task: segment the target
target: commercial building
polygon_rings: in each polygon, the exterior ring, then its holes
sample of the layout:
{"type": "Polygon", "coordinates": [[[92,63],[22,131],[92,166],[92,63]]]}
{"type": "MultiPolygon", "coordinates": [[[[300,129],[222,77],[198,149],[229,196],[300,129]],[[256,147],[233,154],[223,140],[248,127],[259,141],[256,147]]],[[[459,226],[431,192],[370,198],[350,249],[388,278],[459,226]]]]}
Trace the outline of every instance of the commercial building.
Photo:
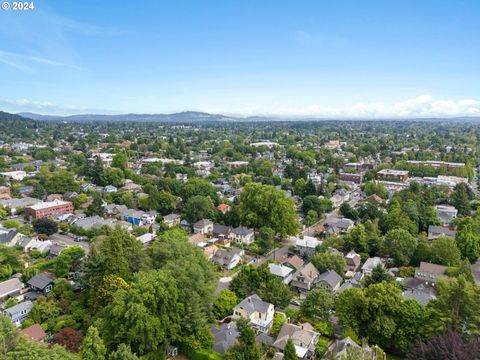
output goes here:
{"type": "Polygon", "coordinates": [[[41,218],[64,214],[73,213],[74,210],[73,203],[60,200],[56,200],[51,202],[41,202],[37,204],[25,208],[25,213],[26,217],[41,218]]]}
{"type": "Polygon", "coordinates": [[[405,183],[408,181],[409,177],[409,171],[399,170],[385,169],[378,172],[377,173],[377,179],[382,180],[393,181],[399,181],[405,183]]]}

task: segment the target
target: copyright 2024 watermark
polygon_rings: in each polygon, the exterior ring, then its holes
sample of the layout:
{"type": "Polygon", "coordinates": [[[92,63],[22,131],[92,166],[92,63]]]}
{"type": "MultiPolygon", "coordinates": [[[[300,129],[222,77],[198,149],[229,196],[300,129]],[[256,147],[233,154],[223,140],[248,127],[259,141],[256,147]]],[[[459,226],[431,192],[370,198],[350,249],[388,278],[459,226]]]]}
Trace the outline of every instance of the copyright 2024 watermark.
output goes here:
{"type": "Polygon", "coordinates": [[[2,1],[1,6],[2,10],[7,11],[9,10],[14,11],[33,11],[35,10],[35,6],[33,1],[22,1],[24,2],[12,1],[14,2],[2,1]]]}

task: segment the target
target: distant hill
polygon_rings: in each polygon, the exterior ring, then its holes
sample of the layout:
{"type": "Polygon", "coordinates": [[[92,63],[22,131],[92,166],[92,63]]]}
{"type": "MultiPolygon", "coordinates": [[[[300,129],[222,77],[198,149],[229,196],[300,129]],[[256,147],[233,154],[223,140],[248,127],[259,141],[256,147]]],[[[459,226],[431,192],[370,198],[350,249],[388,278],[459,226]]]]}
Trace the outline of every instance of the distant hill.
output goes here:
{"type": "Polygon", "coordinates": [[[52,115],[45,115],[28,112],[23,112],[15,114],[4,113],[0,111],[0,113],[7,114],[21,118],[25,118],[44,121],[74,121],[78,122],[89,121],[102,121],[143,122],[167,122],[178,123],[201,122],[220,122],[224,121],[231,122],[249,122],[298,121],[308,122],[315,121],[333,121],[337,120],[360,121],[434,121],[465,122],[480,122],[480,117],[476,116],[471,116],[447,118],[428,118],[384,119],[360,119],[356,118],[350,119],[318,118],[312,117],[291,117],[259,116],[242,117],[240,116],[230,116],[219,114],[213,114],[202,112],[189,111],[170,114],[134,114],[136,113],[126,114],[109,115],[101,114],[82,114],[66,116],[52,115]]]}
{"type": "Polygon", "coordinates": [[[19,113],[18,115],[36,120],[53,120],[76,121],[132,121],[153,122],[157,121],[164,122],[180,122],[203,121],[237,121],[241,119],[239,118],[232,117],[219,114],[212,114],[200,112],[186,111],[188,112],[183,112],[171,114],[125,114],[113,115],[91,114],[83,114],[66,116],[44,115],[33,113],[19,113]]]}

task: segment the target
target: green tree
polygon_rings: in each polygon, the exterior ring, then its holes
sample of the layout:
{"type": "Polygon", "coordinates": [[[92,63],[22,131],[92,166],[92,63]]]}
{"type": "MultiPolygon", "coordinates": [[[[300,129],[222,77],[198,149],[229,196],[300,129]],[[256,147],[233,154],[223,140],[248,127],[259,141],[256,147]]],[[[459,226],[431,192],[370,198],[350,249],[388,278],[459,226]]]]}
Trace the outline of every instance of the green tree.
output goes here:
{"type": "Polygon", "coordinates": [[[122,186],[124,183],[124,174],[122,170],[118,168],[112,167],[110,167],[106,169],[102,172],[101,179],[102,184],[107,185],[112,185],[118,187],[122,186]]]}
{"type": "Polygon", "coordinates": [[[353,249],[360,253],[368,253],[369,251],[368,236],[364,224],[360,224],[353,228],[345,237],[345,244],[346,248],[350,250],[353,249]]]}
{"type": "Polygon", "coordinates": [[[468,215],[470,212],[470,198],[469,191],[465,183],[461,183],[457,185],[452,193],[452,196],[453,204],[458,211],[460,215],[468,215]]]}
{"type": "Polygon", "coordinates": [[[109,360],[139,360],[135,353],[132,352],[130,346],[122,343],[118,346],[117,350],[111,353],[109,357],[109,360]]]}
{"type": "Polygon", "coordinates": [[[344,273],[346,264],[343,257],[340,253],[336,253],[329,250],[327,250],[323,252],[318,252],[313,255],[310,260],[317,270],[321,273],[323,273],[328,270],[333,270],[337,272],[341,277],[344,273]]]}
{"type": "Polygon", "coordinates": [[[181,305],[178,300],[178,290],[176,281],[171,274],[162,270],[154,270],[138,273],[128,290],[119,290],[115,295],[112,301],[105,309],[101,327],[104,338],[108,345],[123,343],[129,344],[133,351],[141,355],[161,348],[171,341],[177,338],[179,317],[187,315],[181,312],[181,305]]]}
{"type": "Polygon", "coordinates": [[[225,359],[230,360],[259,360],[263,357],[260,349],[256,342],[255,333],[250,324],[248,320],[244,319],[237,320],[237,327],[239,332],[239,336],[238,343],[229,349],[225,355],[225,359]]]}
{"type": "Polygon", "coordinates": [[[83,340],[80,349],[82,360],[100,360],[105,359],[106,353],[106,348],[104,343],[102,339],[100,338],[99,333],[97,328],[93,326],[90,326],[87,331],[86,335],[83,340]]]}
{"type": "Polygon", "coordinates": [[[276,312],[273,319],[271,331],[272,335],[276,337],[280,331],[283,325],[284,324],[288,321],[287,320],[286,316],[282,313],[276,312]]]}
{"type": "Polygon", "coordinates": [[[434,263],[447,266],[455,266],[459,265],[461,256],[460,252],[454,239],[444,236],[442,236],[435,240],[431,242],[431,261],[434,263]]]}
{"type": "Polygon", "coordinates": [[[3,315],[0,315],[0,355],[5,355],[14,348],[16,343],[19,332],[12,322],[11,319],[3,315]]]}
{"type": "Polygon", "coordinates": [[[260,228],[266,226],[270,228],[283,237],[289,235],[293,235],[297,232],[299,225],[296,215],[295,206],[293,199],[287,197],[283,191],[279,190],[272,186],[254,183],[250,183],[245,186],[240,196],[240,205],[239,205],[242,223],[249,227],[260,228]]]}
{"type": "Polygon", "coordinates": [[[122,152],[119,152],[115,154],[112,160],[111,166],[117,168],[124,170],[127,168],[128,157],[127,157],[126,153],[122,152]]]}
{"type": "Polygon", "coordinates": [[[412,257],[415,251],[417,244],[417,240],[406,230],[399,228],[391,230],[385,235],[384,251],[392,256],[396,261],[400,265],[407,265],[412,257]]]}
{"type": "Polygon", "coordinates": [[[457,244],[463,258],[467,258],[472,263],[476,261],[480,255],[480,236],[476,233],[473,219],[470,217],[466,217],[461,219],[457,223],[455,238],[457,244]]]}
{"type": "Polygon", "coordinates": [[[364,279],[364,285],[367,287],[373,284],[377,284],[386,281],[384,282],[388,282],[392,283],[395,280],[393,276],[388,273],[381,264],[378,264],[372,271],[372,273],[364,279]]]}
{"type": "Polygon", "coordinates": [[[44,234],[49,236],[57,232],[58,230],[58,226],[56,222],[52,220],[45,218],[36,219],[33,225],[35,231],[39,234],[44,234]]]}
{"type": "Polygon", "coordinates": [[[301,311],[303,315],[309,318],[315,319],[319,319],[323,321],[328,321],[332,310],[334,306],[334,298],[332,294],[323,289],[314,289],[309,292],[304,300],[301,305],[301,311]]]}
{"type": "Polygon", "coordinates": [[[183,210],[185,218],[188,222],[192,224],[202,219],[214,219],[214,205],[211,198],[205,196],[197,195],[196,196],[190,197],[186,203],[183,210]]]}
{"type": "Polygon", "coordinates": [[[298,358],[297,356],[295,347],[293,342],[291,338],[289,338],[284,349],[284,355],[283,359],[288,360],[297,360],[298,358]]]}
{"type": "Polygon", "coordinates": [[[232,314],[232,310],[238,304],[238,299],[234,292],[228,289],[223,289],[217,298],[214,302],[212,308],[212,312],[217,320],[222,320],[227,316],[232,314]]]}
{"type": "Polygon", "coordinates": [[[462,333],[479,335],[480,323],[480,318],[478,315],[480,312],[480,288],[467,280],[463,275],[456,278],[443,279],[437,282],[437,299],[430,301],[427,308],[431,310],[431,315],[429,319],[425,324],[428,333],[442,332],[448,329],[453,329],[462,333]]]}
{"type": "Polygon", "coordinates": [[[422,327],[428,320],[428,311],[414,299],[406,299],[401,304],[396,321],[397,323],[397,329],[395,333],[395,348],[401,352],[406,353],[412,344],[416,343],[417,341],[421,339],[421,333],[422,327]]]}
{"type": "Polygon", "coordinates": [[[391,204],[385,219],[385,226],[387,231],[398,229],[402,229],[408,231],[412,235],[416,235],[418,232],[418,227],[406,214],[402,209],[399,202],[397,200],[393,200],[391,204]]]}
{"type": "Polygon", "coordinates": [[[343,291],[337,298],[335,304],[336,314],[339,318],[340,324],[345,328],[351,328],[362,337],[373,339],[382,347],[390,347],[397,328],[396,322],[402,301],[401,290],[394,284],[383,282],[378,284],[373,284],[362,290],[353,288],[343,291]]]}
{"type": "Polygon", "coordinates": [[[267,253],[271,250],[272,250],[275,244],[275,235],[274,231],[270,228],[266,227],[262,227],[259,232],[259,235],[257,239],[257,242],[262,253],[263,254],[267,253]]]}

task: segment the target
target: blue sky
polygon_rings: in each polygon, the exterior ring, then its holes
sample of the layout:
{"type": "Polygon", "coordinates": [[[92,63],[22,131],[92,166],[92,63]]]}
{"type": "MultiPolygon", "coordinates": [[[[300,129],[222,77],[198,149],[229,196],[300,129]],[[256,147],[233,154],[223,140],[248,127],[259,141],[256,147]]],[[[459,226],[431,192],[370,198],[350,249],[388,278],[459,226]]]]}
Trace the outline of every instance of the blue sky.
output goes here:
{"type": "Polygon", "coordinates": [[[0,12],[0,108],[9,111],[32,111],[42,113],[68,114],[89,112],[116,113],[130,112],[147,113],[193,110],[237,114],[267,114],[330,117],[385,117],[480,115],[480,1],[412,1],[319,1],[246,0],[190,1],[51,1],[37,0],[34,11],[21,13],[10,10],[0,12]]]}

